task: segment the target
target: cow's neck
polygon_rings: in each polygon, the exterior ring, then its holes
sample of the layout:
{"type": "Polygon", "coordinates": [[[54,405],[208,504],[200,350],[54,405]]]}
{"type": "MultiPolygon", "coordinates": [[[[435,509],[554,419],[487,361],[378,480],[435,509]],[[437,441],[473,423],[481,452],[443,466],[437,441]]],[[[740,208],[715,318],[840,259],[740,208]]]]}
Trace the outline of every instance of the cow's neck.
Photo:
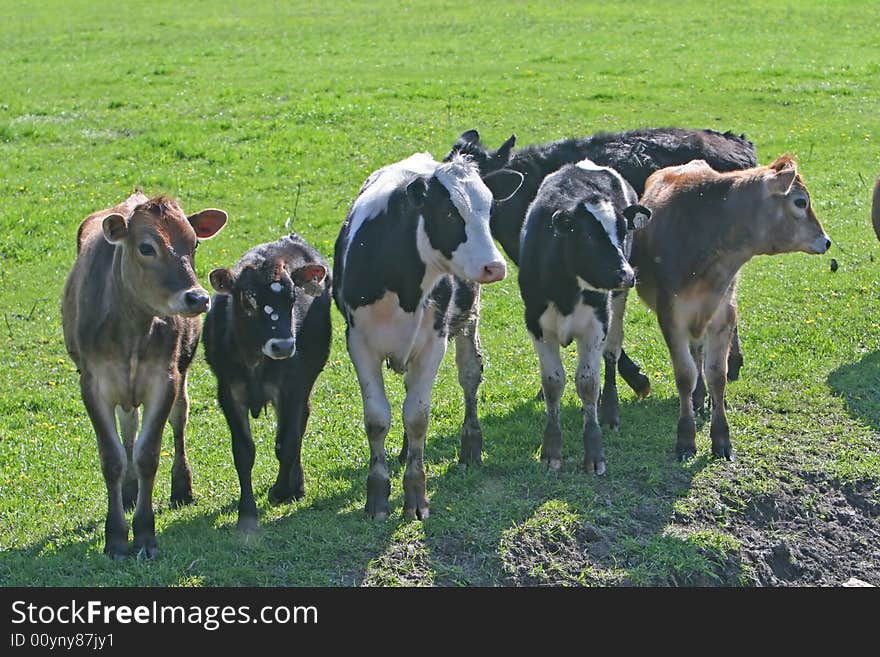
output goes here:
{"type": "Polygon", "coordinates": [[[116,247],[113,262],[111,278],[111,288],[112,304],[106,309],[109,321],[113,321],[117,326],[121,335],[134,336],[139,336],[148,334],[156,317],[154,313],[147,307],[127,284],[122,272],[122,253],[120,247],[116,247]]]}

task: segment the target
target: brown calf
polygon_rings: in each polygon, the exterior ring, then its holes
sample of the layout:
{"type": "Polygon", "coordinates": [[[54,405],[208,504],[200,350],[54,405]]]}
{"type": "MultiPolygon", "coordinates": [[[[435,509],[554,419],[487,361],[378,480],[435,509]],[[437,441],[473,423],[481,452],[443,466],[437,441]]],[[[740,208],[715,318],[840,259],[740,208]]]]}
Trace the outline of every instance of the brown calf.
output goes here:
{"type": "Polygon", "coordinates": [[[189,406],[186,389],[186,371],[194,355],[201,328],[200,314],[207,311],[211,298],[196,279],[193,256],[199,239],[209,239],[222,228],[228,217],[222,210],[208,209],[187,217],[175,200],[163,197],[149,199],[138,190],[118,206],[89,215],[79,227],[76,260],[65,284],[62,312],[66,348],[79,369],[82,398],[97,437],[100,460],[108,492],[105,554],[119,559],[128,553],[128,530],[123,511],[136,505],[133,522],[135,552],[151,558],[156,552],[152,493],[159,460],[163,427],[168,420],[174,433],[175,457],[172,472],[172,505],[185,504],[192,500],[191,473],[185,452],[184,430],[189,406]],[[138,437],[138,408],[143,404],[143,418],[138,437]],[[119,419],[119,434],[114,415],[119,419]]]}
{"type": "Polygon", "coordinates": [[[872,207],[872,222],[875,233],[880,241],[880,176],[878,178],[874,189],[872,207]]]}
{"type": "Polygon", "coordinates": [[[645,228],[636,232],[631,260],[637,271],[637,291],[642,300],[655,311],[672,360],[680,402],[676,452],[681,461],[693,457],[696,452],[694,410],[692,396],[704,359],[712,409],[710,432],[713,456],[733,459],[724,399],[731,331],[736,324],[736,288],[739,269],[753,256],[802,251],[813,254],[825,253],[832,244],[812,210],[809,194],[791,156],[782,156],[770,165],[727,173],[717,173],[702,160],[658,171],[649,178],[641,202],[652,210],[652,218],[645,228]]]}

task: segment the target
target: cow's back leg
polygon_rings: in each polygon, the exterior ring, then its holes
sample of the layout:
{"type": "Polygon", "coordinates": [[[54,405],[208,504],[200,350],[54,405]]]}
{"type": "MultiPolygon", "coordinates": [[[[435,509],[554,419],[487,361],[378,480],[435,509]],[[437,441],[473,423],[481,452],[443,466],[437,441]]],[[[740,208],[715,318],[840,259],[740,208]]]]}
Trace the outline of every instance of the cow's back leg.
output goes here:
{"type": "Polygon", "coordinates": [[[424,467],[424,452],[427,429],[430,417],[431,393],[438,370],[446,350],[447,343],[445,338],[436,335],[409,364],[405,377],[406,396],[403,406],[403,421],[409,441],[409,446],[403,479],[404,497],[403,516],[409,519],[417,518],[424,519],[428,517],[429,509],[426,497],[426,477],[424,467]]]}
{"type": "Polygon", "coordinates": [[[189,410],[189,400],[187,390],[187,375],[185,371],[181,375],[176,397],[169,418],[169,422],[173,432],[175,452],[171,475],[171,506],[176,507],[189,504],[193,502],[192,481],[192,473],[186,454],[185,431],[189,410]]]}
{"type": "Polygon", "coordinates": [[[532,335],[533,344],[538,357],[541,376],[541,384],[546,412],[546,422],[542,440],[541,461],[552,469],[557,470],[562,466],[562,434],[560,420],[560,410],[561,400],[566,384],[566,376],[559,352],[559,344],[555,337],[545,333],[542,339],[537,339],[532,335]]]}
{"type": "Polygon", "coordinates": [[[237,396],[231,385],[218,379],[218,400],[230,430],[232,446],[233,459],[240,485],[240,495],[238,510],[237,528],[244,532],[254,532],[257,528],[257,510],[252,485],[252,470],[255,458],[255,447],[248,420],[246,406],[244,402],[245,394],[242,389],[237,396]]]}
{"type": "Polygon", "coordinates": [[[599,413],[600,424],[609,426],[613,431],[619,429],[619,398],[616,381],[617,364],[621,354],[623,338],[623,321],[626,307],[627,295],[626,291],[620,291],[612,294],[611,306],[612,310],[603,356],[605,365],[605,380],[602,392],[599,413]]]}
{"type": "Polygon", "coordinates": [[[159,380],[150,391],[144,404],[143,419],[139,434],[134,446],[133,455],[138,477],[138,496],[133,518],[134,549],[137,554],[150,559],[158,553],[155,532],[155,518],[152,503],[152,497],[160,456],[163,430],[174,402],[179,381],[162,381],[157,375],[154,380],[159,380]]]}
{"type": "Polygon", "coordinates": [[[682,462],[694,457],[696,451],[696,429],[692,397],[697,379],[697,368],[690,351],[690,340],[688,330],[676,324],[674,308],[669,307],[668,302],[660,302],[657,309],[658,322],[670,353],[680,404],[680,410],[677,431],[676,456],[682,462]]]}
{"type": "Polygon", "coordinates": [[[689,345],[691,356],[696,367],[697,375],[696,381],[692,397],[692,403],[695,415],[699,415],[705,418],[706,411],[705,406],[707,391],[704,375],[704,347],[703,340],[693,340],[689,345]]]}
{"type": "Polygon", "coordinates": [[[383,359],[371,351],[355,327],[348,330],[348,350],[356,371],[361,392],[364,412],[364,424],[369,444],[370,459],[365,510],[369,518],[382,519],[386,518],[389,512],[388,498],[390,494],[390,482],[385,451],[385,440],[390,427],[391,412],[389,403],[385,392],[382,365],[383,359]]]}
{"type": "Polygon", "coordinates": [[[83,374],[80,379],[82,398],[96,434],[99,456],[108,495],[108,509],[105,524],[105,554],[115,559],[126,557],[128,550],[128,526],[125,519],[122,490],[122,485],[127,463],[126,451],[118,436],[113,405],[107,402],[100,396],[98,381],[89,375],[83,374]]]}
{"type": "Polygon", "coordinates": [[[741,344],[738,332],[738,323],[733,325],[730,350],[728,355],[727,378],[728,381],[736,381],[739,377],[740,371],[744,364],[741,344]]]}
{"type": "Polygon", "coordinates": [[[122,486],[123,505],[126,511],[134,508],[137,499],[138,483],[136,471],[133,461],[133,447],[137,435],[139,420],[139,412],[137,406],[126,412],[121,407],[116,407],[116,414],[119,425],[119,431],[121,435],[126,455],[126,466],[122,486]]]}
{"type": "Polygon", "coordinates": [[[279,469],[276,481],[269,491],[269,501],[275,505],[292,499],[298,500],[305,496],[303,472],[301,462],[301,444],[310,412],[308,397],[295,388],[293,393],[286,396],[279,405],[275,447],[275,453],[279,463],[279,469]]]}
{"type": "Polygon", "coordinates": [[[484,369],[479,332],[479,316],[468,321],[461,331],[455,336],[455,357],[459,382],[464,394],[465,412],[461,432],[461,440],[459,460],[462,464],[480,464],[483,439],[477,411],[477,394],[484,369]]]}
{"type": "Polygon", "coordinates": [[[729,352],[732,336],[736,321],[736,310],[734,304],[725,302],[718,310],[707,328],[705,354],[706,376],[712,401],[710,433],[713,456],[732,461],[732,449],[725,405],[725,393],[729,352]]]}
{"type": "Polygon", "coordinates": [[[604,328],[596,321],[589,331],[583,336],[577,339],[579,361],[575,379],[577,393],[582,402],[583,420],[584,468],[587,472],[601,475],[606,473],[606,462],[602,440],[602,433],[598,422],[597,407],[599,393],[601,373],[600,369],[603,356],[605,337],[604,328]]]}
{"type": "Polygon", "coordinates": [[[651,386],[649,378],[642,371],[639,365],[631,359],[622,347],[617,365],[620,375],[639,398],[647,397],[651,391],[651,386]]]}

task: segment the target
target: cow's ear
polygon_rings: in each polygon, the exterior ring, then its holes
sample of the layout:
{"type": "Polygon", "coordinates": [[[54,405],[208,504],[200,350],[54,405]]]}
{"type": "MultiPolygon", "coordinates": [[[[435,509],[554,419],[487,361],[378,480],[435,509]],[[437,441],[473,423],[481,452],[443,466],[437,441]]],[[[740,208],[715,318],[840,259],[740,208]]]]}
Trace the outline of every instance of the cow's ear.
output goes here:
{"type": "Polygon", "coordinates": [[[524,178],[522,173],[509,169],[501,169],[485,176],[483,180],[492,193],[495,200],[500,202],[510,199],[521,188],[524,178]]]}
{"type": "Polygon", "coordinates": [[[298,268],[291,272],[291,278],[296,286],[300,287],[308,294],[312,296],[318,296],[323,293],[324,287],[322,283],[327,274],[327,269],[324,265],[317,263],[312,263],[298,268]]]}
{"type": "Polygon", "coordinates": [[[789,193],[797,175],[797,170],[796,166],[790,166],[775,173],[773,178],[771,179],[770,184],[773,191],[785,195],[789,193]]]}
{"type": "Polygon", "coordinates": [[[187,218],[199,239],[208,239],[214,236],[223,228],[227,221],[228,217],[225,211],[217,209],[206,209],[192,215],[187,218]]]}
{"type": "Polygon", "coordinates": [[[116,244],[122,241],[127,234],[128,230],[126,219],[122,214],[114,213],[107,216],[103,219],[102,228],[106,240],[112,244],[116,244]]]}
{"type": "Polygon", "coordinates": [[[512,156],[512,151],[516,142],[516,135],[514,134],[507,140],[501,146],[495,153],[493,157],[497,164],[501,166],[508,164],[512,156]]]}
{"type": "Polygon", "coordinates": [[[427,183],[425,179],[417,176],[412,182],[410,182],[406,189],[406,196],[410,203],[417,208],[421,208],[423,206],[425,198],[427,194],[427,183]]]}
{"type": "Polygon", "coordinates": [[[553,227],[557,232],[570,232],[573,228],[573,220],[572,216],[568,211],[560,209],[555,211],[551,219],[553,227]]]}
{"type": "Polygon", "coordinates": [[[212,286],[215,291],[222,294],[232,294],[234,289],[235,279],[234,275],[229,269],[223,268],[218,268],[211,271],[209,275],[209,279],[212,286]]]}
{"type": "Polygon", "coordinates": [[[623,210],[623,214],[627,221],[627,226],[628,230],[640,230],[646,226],[651,216],[651,211],[644,206],[637,204],[633,204],[623,210]]]}
{"type": "Polygon", "coordinates": [[[458,141],[460,142],[477,144],[480,140],[479,132],[475,129],[471,129],[461,134],[458,141]]]}

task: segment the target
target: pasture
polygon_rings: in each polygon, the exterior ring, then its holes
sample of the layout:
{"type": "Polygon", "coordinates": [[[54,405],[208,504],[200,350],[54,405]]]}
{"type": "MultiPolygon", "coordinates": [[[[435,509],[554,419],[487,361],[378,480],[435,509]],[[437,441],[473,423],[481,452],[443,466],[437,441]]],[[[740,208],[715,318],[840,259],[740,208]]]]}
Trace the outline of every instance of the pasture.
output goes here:
{"type": "MultiPolygon", "coordinates": [[[[706,8],[704,3],[507,2],[293,3],[64,1],[21,3],[0,0],[0,291],[0,585],[279,586],[572,584],[577,585],[839,585],[854,576],[880,586],[880,250],[870,228],[870,189],[880,169],[880,29],[873,2],[742,2],[706,8]],[[544,422],[536,358],[525,329],[514,267],[505,281],[483,288],[482,338],[487,365],[478,400],[485,438],[482,468],[458,466],[457,447],[463,405],[450,352],[438,376],[425,454],[431,515],[424,523],[402,520],[401,471],[392,457],[391,517],[382,523],[363,516],[368,455],[358,385],[345,346],[342,318],[334,308],[332,356],[312,395],[312,415],[303,445],[306,498],[272,507],[265,497],[277,471],[271,412],[253,423],[257,452],[254,481],[262,529],[250,537],[235,532],[238,487],[227,430],[201,346],[190,373],[188,442],[196,505],[170,509],[171,431],[166,431],[155,496],[159,558],[112,562],[102,555],[106,495],[92,430],[62,338],[59,296],[75,253],[76,228],[85,215],[123,200],[134,187],[176,195],[187,212],[214,206],[230,213],[227,228],[197,251],[197,274],[206,287],[211,268],[232,265],[248,247],[284,235],[287,221],[328,258],[349,204],[369,172],[421,150],[441,158],[463,130],[476,127],[492,148],[515,132],[521,145],[609,130],[668,125],[732,130],[754,141],[762,165],[785,151],[796,155],[818,216],[834,243],[829,255],[758,257],[745,266],[739,287],[740,329],[746,362],[740,380],[727,387],[735,463],[710,460],[708,426],[698,426],[698,457],[682,466],[674,458],[677,398],[669,357],[653,315],[631,294],[624,346],[652,379],[652,396],[640,401],[621,383],[621,430],[604,438],[609,475],[598,479],[581,472],[580,411],[571,377],[563,400],[564,462],[560,473],[548,472],[537,462],[544,422]]],[[[392,426],[386,449],[395,456],[401,441],[402,379],[390,375],[392,426]]],[[[563,353],[570,377],[575,367],[574,346],[563,353]]]]}

